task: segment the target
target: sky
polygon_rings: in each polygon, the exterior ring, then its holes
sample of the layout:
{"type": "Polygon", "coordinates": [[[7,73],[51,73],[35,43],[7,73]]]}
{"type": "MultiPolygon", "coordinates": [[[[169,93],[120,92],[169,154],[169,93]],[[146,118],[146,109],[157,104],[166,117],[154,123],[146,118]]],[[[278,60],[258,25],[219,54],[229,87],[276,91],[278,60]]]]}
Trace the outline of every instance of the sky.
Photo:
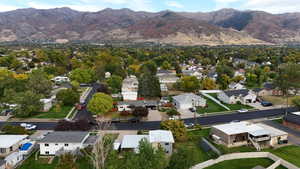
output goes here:
{"type": "Polygon", "coordinates": [[[205,12],[218,10],[224,8],[232,8],[242,10],[261,10],[272,13],[299,12],[300,12],[300,0],[0,0],[0,12],[13,10],[21,8],[30,8],[45,9],[61,7],[68,7],[75,10],[82,11],[88,11],[92,12],[99,11],[106,8],[120,9],[121,8],[127,8],[131,9],[135,11],[144,11],[155,12],[165,10],[179,11],[194,12],[205,12]]]}

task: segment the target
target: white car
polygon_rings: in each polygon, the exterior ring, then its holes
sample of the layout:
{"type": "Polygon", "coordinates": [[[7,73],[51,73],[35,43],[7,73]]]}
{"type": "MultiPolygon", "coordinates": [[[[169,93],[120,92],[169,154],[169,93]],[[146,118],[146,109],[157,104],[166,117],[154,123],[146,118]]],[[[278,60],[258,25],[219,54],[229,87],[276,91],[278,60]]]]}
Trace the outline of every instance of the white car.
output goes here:
{"type": "Polygon", "coordinates": [[[37,126],[32,124],[25,123],[21,123],[20,126],[25,128],[27,130],[33,130],[37,128],[37,126]]]}
{"type": "Polygon", "coordinates": [[[245,113],[249,111],[246,109],[242,109],[237,111],[240,113],[245,113]]]}

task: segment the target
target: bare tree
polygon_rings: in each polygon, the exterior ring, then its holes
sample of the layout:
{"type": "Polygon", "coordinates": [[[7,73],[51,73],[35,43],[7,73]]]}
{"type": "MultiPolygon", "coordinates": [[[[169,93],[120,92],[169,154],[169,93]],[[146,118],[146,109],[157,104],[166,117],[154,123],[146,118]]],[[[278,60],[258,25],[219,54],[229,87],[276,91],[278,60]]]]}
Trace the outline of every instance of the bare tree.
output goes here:
{"type": "Polygon", "coordinates": [[[90,152],[86,151],[85,152],[91,161],[95,169],[105,169],[106,163],[106,161],[109,155],[113,148],[113,143],[114,139],[109,135],[105,134],[104,130],[106,130],[110,128],[111,124],[111,122],[99,122],[97,126],[97,136],[98,136],[97,140],[93,146],[91,151],[90,152]]]}

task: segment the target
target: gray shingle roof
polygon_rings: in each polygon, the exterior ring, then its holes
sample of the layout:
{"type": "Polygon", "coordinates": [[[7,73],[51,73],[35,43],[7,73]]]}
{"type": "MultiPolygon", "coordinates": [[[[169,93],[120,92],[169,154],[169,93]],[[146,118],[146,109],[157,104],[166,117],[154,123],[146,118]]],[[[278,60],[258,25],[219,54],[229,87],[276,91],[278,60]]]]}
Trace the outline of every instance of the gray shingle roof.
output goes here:
{"type": "Polygon", "coordinates": [[[46,135],[40,142],[43,143],[81,143],[86,137],[89,133],[89,132],[71,131],[60,131],[56,132],[52,132],[46,135]]]}
{"type": "Polygon", "coordinates": [[[195,100],[204,99],[200,96],[196,95],[192,93],[184,93],[186,94],[177,95],[179,96],[174,96],[173,99],[179,102],[190,103],[193,101],[191,100],[195,100]]]}
{"type": "Polygon", "coordinates": [[[137,107],[150,106],[156,106],[158,105],[158,101],[153,101],[147,100],[149,101],[144,100],[146,101],[122,101],[118,102],[118,105],[129,105],[137,107]]]}
{"type": "Polygon", "coordinates": [[[241,96],[239,95],[244,96],[248,95],[249,91],[248,89],[242,89],[240,90],[230,90],[224,91],[225,94],[230,97],[233,96],[241,96]]]}

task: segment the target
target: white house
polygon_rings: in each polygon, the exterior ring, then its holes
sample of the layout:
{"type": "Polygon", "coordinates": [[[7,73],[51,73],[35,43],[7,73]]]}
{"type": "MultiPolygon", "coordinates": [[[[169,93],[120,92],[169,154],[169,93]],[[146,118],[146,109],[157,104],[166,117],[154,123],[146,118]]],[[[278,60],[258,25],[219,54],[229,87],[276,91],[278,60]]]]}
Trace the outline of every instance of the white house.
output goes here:
{"type": "Polygon", "coordinates": [[[55,155],[61,151],[68,152],[75,151],[75,150],[84,148],[87,146],[86,141],[88,140],[89,136],[89,132],[69,131],[65,131],[67,132],[51,132],[46,135],[43,139],[39,141],[40,149],[40,154],[43,155],[55,155]]]}
{"type": "Polygon", "coordinates": [[[217,98],[221,101],[227,104],[237,104],[239,101],[242,104],[252,103],[256,102],[256,99],[257,97],[255,93],[247,89],[241,89],[239,90],[231,90],[223,91],[219,93],[218,92],[217,98]]]}
{"type": "Polygon", "coordinates": [[[176,72],[174,71],[164,70],[160,69],[162,70],[158,70],[156,75],[158,78],[160,83],[163,84],[169,84],[176,83],[179,79],[180,78],[176,76],[176,72]]]}
{"type": "Polygon", "coordinates": [[[123,97],[123,100],[137,100],[138,96],[138,79],[136,78],[137,77],[132,75],[123,80],[122,87],[122,91],[121,93],[123,97]]]}
{"type": "Polygon", "coordinates": [[[183,110],[195,107],[205,107],[206,105],[206,99],[203,98],[203,97],[196,95],[192,93],[186,93],[184,94],[183,94],[176,96],[173,97],[173,103],[176,107],[178,109],[183,109],[183,110]]]}
{"type": "Polygon", "coordinates": [[[243,85],[239,83],[237,83],[233,82],[229,84],[229,89],[234,90],[246,89],[247,88],[243,85]]]}
{"type": "Polygon", "coordinates": [[[171,154],[173,150],[174,138],[172,132],[167,130],[152,130],[154,131],[149,131],[149,135],[124,135],[121,145],[121,149],[124,150],[132,150],[137,153],[139,152],[139,143],[144,139],[147,141],[155,148],[161,147],[167,154],[171,154]]]}
{"type": "Polygon", "coordinates": [[[29,135],[0,135],[0,157],[4,157],[12,153],[13,152],[17,151],[19,147],[22,143],[28,136],[29,135]]]}
{"type": "Polygon", "coordinates": [[[167,154],[172,154],[173,148],[173,144],[175,143],[173,135],[171,131],[165,130],[152,130],[154,131],[149,131],[149,141],[152,145],[153,146],[157,148],[160,147],[162,147],[167,154]]]}
{"type": "Polygon", "coordinates": [[[53,99],[40,99],[40,101],[43,105],[43,111],[46,112],[47,112],[52,108],[53,104],[52,103],[53,99]]]}
{"type": "Polygon", "coordinates": [[[51,79],[51,80],[56,83],[61,83],[70,82],[70,79],[68,77],[62,76],[58,76],[51,79]]]}
{"type": "Polygon", "coordinates": [[[139,145],[140,141],[142,141],[144,139],[148,141],[149,141],[149,136],[147,135],[124,135],[121,145],[121,149],[124,150],[132,150],[136,153],[139,153],[139,145]]]}
{"type": "Polygon", "coordinates": [[[233,122],[231,123],[230,123],[219,125],[212,126],[211,133],[212,138],[219,144],[223,144],[229,147],[233,147],[247,145],[250,143],[256,148],[259,150],[264,147],[277,146],[278,144],[282,144],[287,142],[288,133],[285,132],[272,127],[261,123],[255,124],[248,122],[233,122]]]}

